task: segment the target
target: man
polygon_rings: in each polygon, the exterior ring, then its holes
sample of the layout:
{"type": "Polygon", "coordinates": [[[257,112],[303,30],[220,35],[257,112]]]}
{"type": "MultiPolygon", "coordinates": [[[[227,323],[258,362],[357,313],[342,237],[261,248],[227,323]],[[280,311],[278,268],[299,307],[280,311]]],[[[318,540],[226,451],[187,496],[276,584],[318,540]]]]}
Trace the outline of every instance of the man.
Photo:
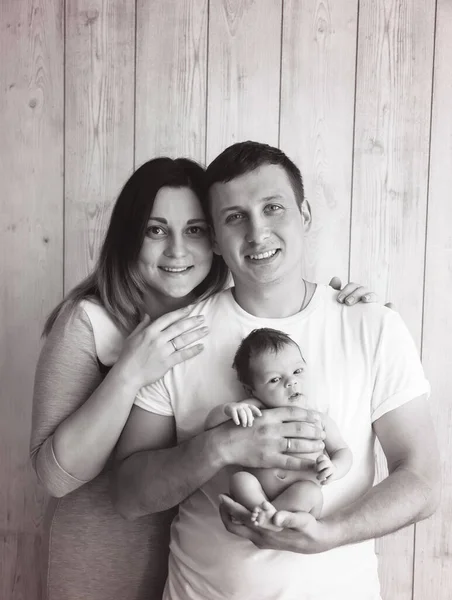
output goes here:
{"type": "Polygon", "coordinates": [[[204,315],[210,330],[203,353],[171,370],[161,381],[141,391],[119,444],[118,457],[121,461],[116,480],[117,507],[124,516],[131,518],[181,505],[173,526],[165,600],[216,600],[234,598],[250,600],[376,600],[380,597],[373,539],[433,514],[438,500],[438,459],[433,429],[426,402],[429,390],[414,344],[397,313],[380,306],[359,306],[350,310],[336,303],[330,289],[302,280],[301,263],[311,216],[298,169],[281,151],[261,144],[247,142],[227,148],[207,169],[211,214],[215,235],[215,251],[223,256],[233,275],[235,287],[196,305],[191,313],[204,315]],[[274,523],[285,528],[279,532],[261,530],[249,521],[247,511],[223,496],[222,523],[218,514],[218,496],[228,491],[228,479],[232,466],[307,469],[305,462],[294,454],[314,452],[322,447],[321,412],[329,412],[352,450],[354,463],[346,478],[324,487],[324,510],[319,521],[309,514],[276,513],[274,523]],[[266,410],[251,428],[239,428],[230,422],[202,433],[204,419],[213,406],[245,397],[231,365],[235,351],[242,338],[257,326],[284,330],[299,344],[313,375],[307,399],[321,414],[291,407],[266,410]],[[374,473],[373,444],[377,434],[388,461],[390,476],[372,489],[374,473]]]}

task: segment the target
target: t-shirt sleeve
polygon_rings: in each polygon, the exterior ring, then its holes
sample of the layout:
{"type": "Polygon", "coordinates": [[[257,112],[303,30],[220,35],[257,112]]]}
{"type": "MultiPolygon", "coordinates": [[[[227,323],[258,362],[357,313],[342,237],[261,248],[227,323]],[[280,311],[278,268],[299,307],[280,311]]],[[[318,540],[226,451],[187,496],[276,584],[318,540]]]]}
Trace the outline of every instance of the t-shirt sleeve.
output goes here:
{"type": "Polygon", "coordinates": [[[160,379],[155,383],[142,387],[136,395],[134,403],[139,407],[153,413],[164,416],[173,416],[174,414],[170,396],[166,387],[164,379],[160,379]]]}
{"type": "Polygon", "coordinates": [[[385,316],[376,357],[376,366],[374,388],[372,396],[372,423],[386,413],[399,407],[411,400],[422,395],[430,396],[430,386],[425,376],[418,352],[413,339],[400,315],[394,311],[388,311],[385,316]]]}
{"type": "Polygon", "coordinates": [[[103,378],[97,358],[92,328],[88,317],[82,308],[76,307],[70,316],[60,315],[55,323],[42,348],[36,370],[34,387],[32,427],[30,445],[30,455],[32,464],[41,483],[52,496],[61,497],[80,487],[86,482],[75,477],[66,471],[59,463],[55,455],[53,442],[54,432],[61,423],[84,403],[99,385],[103,378]]]}

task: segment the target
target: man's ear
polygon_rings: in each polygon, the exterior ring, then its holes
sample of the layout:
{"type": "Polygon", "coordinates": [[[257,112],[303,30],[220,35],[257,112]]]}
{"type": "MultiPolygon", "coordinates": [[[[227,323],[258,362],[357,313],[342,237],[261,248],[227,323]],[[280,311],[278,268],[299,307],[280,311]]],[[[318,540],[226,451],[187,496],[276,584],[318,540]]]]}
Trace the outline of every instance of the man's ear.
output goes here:
{"type": "Polygon", "coordinates": [[[212,225],[210,225],[210,236],[212,245],[212,249],[214,253],[220,256],[222,255],[217,242],[215,233],[214,229],[212,225]]]}
{"type": "Polygon", "coordinates": [[[309,202],[305,199],[302,203],[300,209],[304,227],[307,232],[310,228],[312,223],[312,219],[311,208],[309,202]]]}

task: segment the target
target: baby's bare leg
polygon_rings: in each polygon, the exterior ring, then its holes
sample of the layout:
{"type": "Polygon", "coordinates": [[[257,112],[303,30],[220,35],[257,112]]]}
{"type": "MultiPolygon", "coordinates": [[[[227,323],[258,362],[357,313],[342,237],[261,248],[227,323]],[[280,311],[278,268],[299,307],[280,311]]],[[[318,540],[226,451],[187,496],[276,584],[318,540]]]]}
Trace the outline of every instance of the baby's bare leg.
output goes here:
{"type": "Polygon", "coordinates": [[[241,504],[251,511],[257,506],[268,499],[258,479],[251,473],[244,471],[239,471],[231,476],[230,483],[230,491],[233,498],[241,504]]]}
{"type": "Polygon", "coordinates": [[[265,501],[253,511],[253,520],[259,526],[266,529],[277,530],[283,529],[273,524],[273,516],[277,511],[282,510],[296,512],[301,511],[310,513],[317,519],[320,515],[323,504],[323,497],[320,486],[310,481],[300,481],[294,483],[276,497],[272,503],[265,501]]]}
{"type": "Polygon", "coordinates": [[[311,481],[299,481],[292,484],[277,497],[274,499],[273,504],[277,510],[285,510],[295,512],[301,511],[310,513],[317,519],[320,515],[323,504],[323,496],[319,485],[311,481]]]}

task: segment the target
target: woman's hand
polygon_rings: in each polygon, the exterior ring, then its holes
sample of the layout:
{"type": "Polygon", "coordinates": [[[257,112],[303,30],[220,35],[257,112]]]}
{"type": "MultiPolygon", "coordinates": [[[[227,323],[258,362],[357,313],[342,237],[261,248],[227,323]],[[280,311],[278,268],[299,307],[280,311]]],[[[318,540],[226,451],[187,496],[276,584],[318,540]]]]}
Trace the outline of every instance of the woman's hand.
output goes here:
{"type": "Polygon", "coordinates": [[[203,326],[204,316],[185,317],[189,309],[183,308],[169,313],[150,323],[150,317],[146,314],[144,318],[126,339],[120,356],[113,369],[121,369],[128,382],[138,389],[159,379],[173,366],[199,354],[203,349],[202,343],[193,344],[208,334],[208,328],[203,326]]]}
{"type": "MultiPolygon", "coordinates": [[[[343,289],[340,277],[333,277],[329,283],[329,286],[340,292],[337,297],[338,302],[348,305],[352,305],[358,302],[369,303],[377,302],[378,298],[377,294],[371,291],[367,287],[351,282],[347,283],[343,289]]],[[[385,304],[385,306],[395,310],[395,306],[390,302],[385,304]]]]}

